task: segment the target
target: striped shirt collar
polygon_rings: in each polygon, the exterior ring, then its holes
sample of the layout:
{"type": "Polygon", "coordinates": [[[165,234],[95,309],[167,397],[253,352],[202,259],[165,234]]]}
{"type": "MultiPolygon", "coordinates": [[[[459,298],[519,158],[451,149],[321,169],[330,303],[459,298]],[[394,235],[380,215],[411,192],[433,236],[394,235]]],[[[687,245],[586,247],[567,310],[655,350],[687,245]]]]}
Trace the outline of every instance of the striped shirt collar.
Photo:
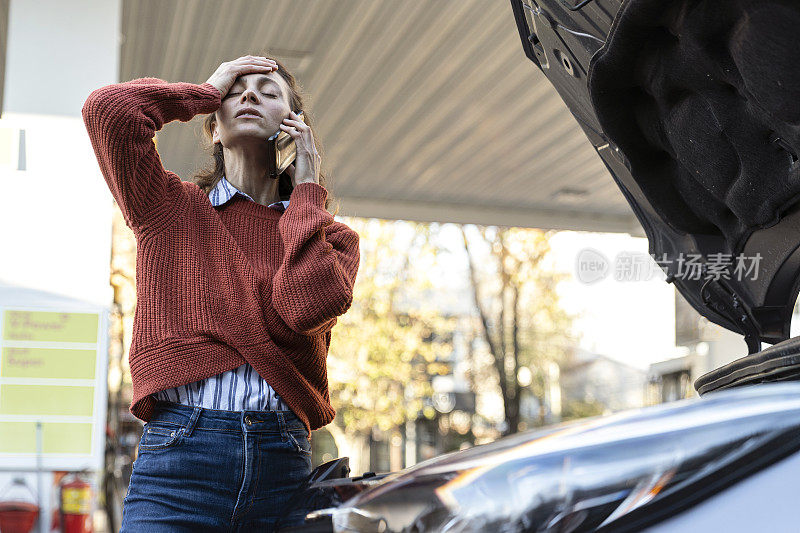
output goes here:
{"type": "MultiPolygon", "coordinates": [[[[219,206],[228,201],[237,194],[241,195],[250,200],[254,201],[252,197],[245,193],[239,190],[234,186],[223,176],[209,194],[209,199],[214,207],[219,206]]],[[[283,212],[289,204],[289,200],[282,200],[271,204],[268,206],[283,212]]]]}

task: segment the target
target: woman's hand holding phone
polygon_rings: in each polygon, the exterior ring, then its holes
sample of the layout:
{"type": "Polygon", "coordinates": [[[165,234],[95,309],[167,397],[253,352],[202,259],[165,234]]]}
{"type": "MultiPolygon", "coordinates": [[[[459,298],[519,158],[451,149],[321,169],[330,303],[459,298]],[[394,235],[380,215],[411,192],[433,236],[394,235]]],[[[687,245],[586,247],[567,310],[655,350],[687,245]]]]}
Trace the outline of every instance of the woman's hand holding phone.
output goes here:
{"type": "Polygon", "coordinates": [[[308,125],[298,119],[298,115],[290,111],[290,116],[284,120],[280,126],[281,130],[289,134],[294,140],[296,147],[296,154],[295,161],[287,167],[286,171],[292,179],[292,186],[307,182],[319,184],[319,177],[321,158],[317,151],[314,141],[312,130],[308,125]]]}
{"type": "Polygon", "coordinates": [[[238,77],[244,75],[252,73],[265,73],[278,70],[278,65],[274,60],[263,57],[247,55],[228,62],[223,62],[206,82],[216,87],[224,98],[238,77]]]}

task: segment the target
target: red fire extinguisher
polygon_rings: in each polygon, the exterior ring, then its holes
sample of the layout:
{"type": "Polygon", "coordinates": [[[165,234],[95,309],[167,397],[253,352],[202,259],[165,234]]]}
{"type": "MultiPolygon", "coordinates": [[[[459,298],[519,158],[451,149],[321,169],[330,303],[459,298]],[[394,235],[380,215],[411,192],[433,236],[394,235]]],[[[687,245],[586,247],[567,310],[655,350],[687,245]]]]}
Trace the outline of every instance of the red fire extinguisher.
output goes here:
{"type": "Polygon", "coordinates": [[[60,485],[60,519],[61,533],[93,533],[92,514],[92,494],[91,485],[78,473],[72,473],[64,477],[60,485]]]}

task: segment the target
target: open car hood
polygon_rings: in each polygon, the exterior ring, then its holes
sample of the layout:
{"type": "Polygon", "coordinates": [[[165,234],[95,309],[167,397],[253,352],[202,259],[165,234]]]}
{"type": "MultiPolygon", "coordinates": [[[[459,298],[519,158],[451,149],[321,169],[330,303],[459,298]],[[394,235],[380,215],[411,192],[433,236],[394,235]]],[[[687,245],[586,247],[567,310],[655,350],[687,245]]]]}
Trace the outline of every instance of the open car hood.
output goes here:
{"type": "Polygon", "coordinates": [[[800,2],[772,0],[511,0],[525,55],[541,69],[563,98],[630,204],[649,239],[650,251],[677,289],[699,313],[718,324],[745,336],[750,354],[760,350],[760,341],[775,343],[788,339],[792,311],[800,285],[800,162],[800,2]]]}

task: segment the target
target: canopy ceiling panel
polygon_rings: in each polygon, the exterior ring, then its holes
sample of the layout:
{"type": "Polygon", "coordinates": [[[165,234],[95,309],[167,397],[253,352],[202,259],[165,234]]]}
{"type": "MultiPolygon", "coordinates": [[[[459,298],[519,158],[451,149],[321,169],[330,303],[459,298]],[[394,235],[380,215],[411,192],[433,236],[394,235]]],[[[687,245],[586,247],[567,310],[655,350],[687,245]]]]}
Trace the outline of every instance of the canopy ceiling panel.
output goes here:
{"type": "MultiPolygon", "coordinates": [[[[123,4],[120,81],[153,75],[168,81],[205,82],[221,62],[249,54],[272,53],[288,65],[304,89],[307,110],[314,122],[331,194],[341,201],[341,215],[385,218],[640,233],[639,224],[597,155],[554,89],[523,53],[509,2],[498,0],[389,1],[385,0],[125,0],[123,4]]],[[[164,166],[187,179],[210,162],[210,150],[203,147],[199,116],[188,123],[172,122],[159,133],[158,143],[164,166]]]]}

